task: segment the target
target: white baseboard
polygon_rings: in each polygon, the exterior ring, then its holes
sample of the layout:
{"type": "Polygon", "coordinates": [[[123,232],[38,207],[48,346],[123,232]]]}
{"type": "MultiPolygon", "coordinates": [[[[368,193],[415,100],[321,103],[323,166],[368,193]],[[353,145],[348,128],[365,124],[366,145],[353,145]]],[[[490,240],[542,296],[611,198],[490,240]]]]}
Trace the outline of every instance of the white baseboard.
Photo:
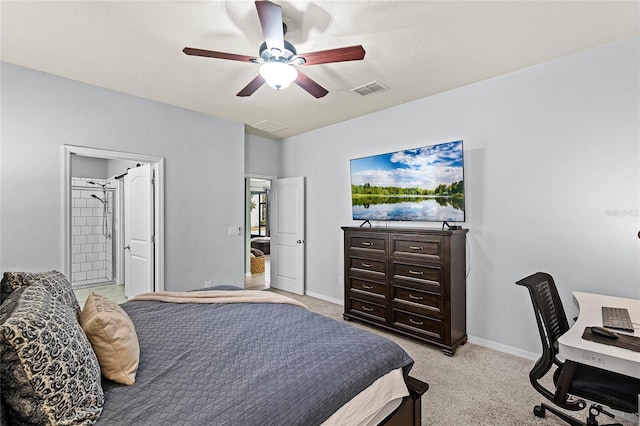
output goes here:
{"type": "Polygon", "coordinates": [[[512,355],[530,360],[536,360],[540,358],[541,354],[525,351],[521,349],[502,344],[481,338],[472,336],[468,336],[468,342],[491,349],[506,353],[512,355]]]}
{"type": "Polygon", "coordinates": [[[336,299],[317,293],[309,291],[305,291],[305,294],[312,297],[332,303],[342,306],[344,306],[344,303],[342,299],[336,299]]]}

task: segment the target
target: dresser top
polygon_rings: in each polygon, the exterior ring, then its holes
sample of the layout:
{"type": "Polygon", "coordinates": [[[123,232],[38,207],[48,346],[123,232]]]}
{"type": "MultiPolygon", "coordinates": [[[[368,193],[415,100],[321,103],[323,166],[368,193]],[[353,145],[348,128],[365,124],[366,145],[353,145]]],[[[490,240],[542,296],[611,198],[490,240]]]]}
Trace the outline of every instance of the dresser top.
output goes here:
{"type": "Polygon", "coordinates": [[[344,231],[357,232],[395,233],[398,234],[414,234],[437,235],[458,235],[467,233],[469,229],[449,230],[443,230],[436,228],[417,228],[395,227],[370,227],[348,226],[344,226],[340,228],[344,231]]]}

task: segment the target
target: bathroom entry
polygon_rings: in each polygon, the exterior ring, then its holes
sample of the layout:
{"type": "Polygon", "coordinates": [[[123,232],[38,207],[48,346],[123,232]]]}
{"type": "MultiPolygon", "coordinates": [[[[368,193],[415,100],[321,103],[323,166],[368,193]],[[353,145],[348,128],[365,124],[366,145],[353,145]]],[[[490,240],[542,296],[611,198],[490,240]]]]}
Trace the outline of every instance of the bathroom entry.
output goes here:
{"type": "Polygon", "coordinates": [[[87,178],[75,176],[72,180],[72,268],[71,281],[73,286],[77,288],[104,285],[116,283],[115,278],[117,263],[117,258],[114,253],[113,239],[114,223],[113,206],[115,198],[115,181],[96,177],[87,178]]]}
{"type": "Polygon", "coordinates": [[[149,291],[163,291],[164,285],[163,207],[163,174],[164,162],[161,158],[66,145],[64,150],[65,160],[65,216],[64,229],[66,250],[65,255],[66,273],[76,288],[110,284],[124,285],[127,296],[149,291]],[[141,240],[146,240],[145,248],[140,251],[141,240]],[[142,239],[139,231],[141,227],[146,230],[142,239]],[[125,225],[128,217],[129,223],[125,237],[125,225]],[[142,215],[146,218],[141,222],[142,215]]]}

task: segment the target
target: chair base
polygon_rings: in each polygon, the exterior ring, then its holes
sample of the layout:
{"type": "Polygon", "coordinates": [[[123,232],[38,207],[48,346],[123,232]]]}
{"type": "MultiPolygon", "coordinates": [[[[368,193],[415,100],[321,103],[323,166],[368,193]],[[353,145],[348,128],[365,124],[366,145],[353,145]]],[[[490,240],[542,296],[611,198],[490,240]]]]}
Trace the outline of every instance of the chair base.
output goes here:
{"type": "MultiPolygon", "coordinates": [[[[574,418],[552,406],[542,403],[539,405],[534,407],[533,411],[535,416],[540,418],[544,418],[547,410],[571,426],[598,426],[599,424],[595,417],[602,413],[612,418],[615,418],[612,414],[605,411],[600,405],[592,404],[589,409],[589,415],[586,423],[574,418]]],[[[610,423],[602,426],[623,426],[621,423],[610,423]]]]}

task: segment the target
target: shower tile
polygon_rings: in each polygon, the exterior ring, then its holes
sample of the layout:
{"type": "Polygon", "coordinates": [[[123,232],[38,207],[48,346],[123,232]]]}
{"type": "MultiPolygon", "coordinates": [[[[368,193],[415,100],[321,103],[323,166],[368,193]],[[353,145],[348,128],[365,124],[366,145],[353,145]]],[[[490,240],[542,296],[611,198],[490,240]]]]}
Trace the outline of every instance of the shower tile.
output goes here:
{"type": "Polygon", "coordinates": [[[87,258],[87,254],[85,253],[78,253],[80,254],[75,254],[74,257],[73,262],[78,263],[86,262],[87,258]]]}
{"type": "Polygon", "coordinates": [[[104,244],[98,243],[94,243],[91,251],[95,252],[99,252],[104,250],[104,244]]]}
{"type": "Polygon", "coordinates": [[[87,279],[86,274],[86,272],[79,272],[75,274],[74,273],[75,277],[73,280],[74,281],[78,281],[85,280],[87,279]]]}
{"type": "Polygon", "coordinates": [[[81,271],[86,272],[90,271],[92,268],[92,262],[83,262],[85,263],[81,263],[81,271]]]}
{"type": "Polygon", "coordinates": [[[72,229],[72,235],[80,235],[82,232],[81,227],[77,226],[73,226],[72,229]]]}
{"type": "Polygon", "coordinates": [[[80,211],[80,215],[83,216],[93,216],[93,209],[89,208],[81,208],[80,211]]]}
{"type": "Polygon", "coordinates": [[[86,261],[90,261],[92,262],[98,260],[98,253],[93,253],[93,252],[91,253],[87,253],[86,256],[86,261]]]}
{"type": "Polygon", "coordinates": [[[87,218],[85,217],[79,216],[73,218],[74,225],[79,226],[83,226],[87,225],[87,218]]]}
{"type": "Polygon", "coordinates": [[[74,235],[73,238],[73,244],[86,244],[88,241],[88,237],[90,237],[91,236],[81,235],[74,235]]]}
{"type": "Polygon", "coordinates": [[[98,260],[106,260],[107,256],[107,253],[104,251],[102,251],[98,253],[97,252],[98,260]]]}
{"type": "Polygon", "coordinates": [[[82,207],[87,207],[87,200],[78,198],[73,200],[73,207],[84,208],[82,207]]]}
{"type": "MultiPolygon", "coordinates": [[[[72,271],[74,274],[72,275],[75,275],[75,273],[80,271],[80,264],[76,263],[73,263],[72,266],[72,271]]],[[[74,277],[73,280],[76,280],[74,277]]]]}
{"type": "Polygon", "coordinates": [[[74,244],[73,246],[72,244],[72,254],[80,253],[81,251],[81,246],[79,245],[74,244]]]}
{"type": "Polygon", "coordinates": [[[86,241],[84,242],[92,244],[98,242],[98,236],[93,234],[86,236],[86,241]]]}
{"type": "Polygon", "coordinates": [[[93,245],[91,244],[83,244],[81,250],[82,253],[88,253],[93,251],[93,245]]]}
{"type": "Polygon", "coordinates": [[[81,229],[81,234],[86,235],[92,234],[93,232],[93,228],[90,226],[82,226],[81,229]]]}
{"type": "Polygon", "coordinates": [[[93,270],[91,270],[87,272],[87,279],[94,279],[98,278],[98,274],[97,271],[93,270]]]}

